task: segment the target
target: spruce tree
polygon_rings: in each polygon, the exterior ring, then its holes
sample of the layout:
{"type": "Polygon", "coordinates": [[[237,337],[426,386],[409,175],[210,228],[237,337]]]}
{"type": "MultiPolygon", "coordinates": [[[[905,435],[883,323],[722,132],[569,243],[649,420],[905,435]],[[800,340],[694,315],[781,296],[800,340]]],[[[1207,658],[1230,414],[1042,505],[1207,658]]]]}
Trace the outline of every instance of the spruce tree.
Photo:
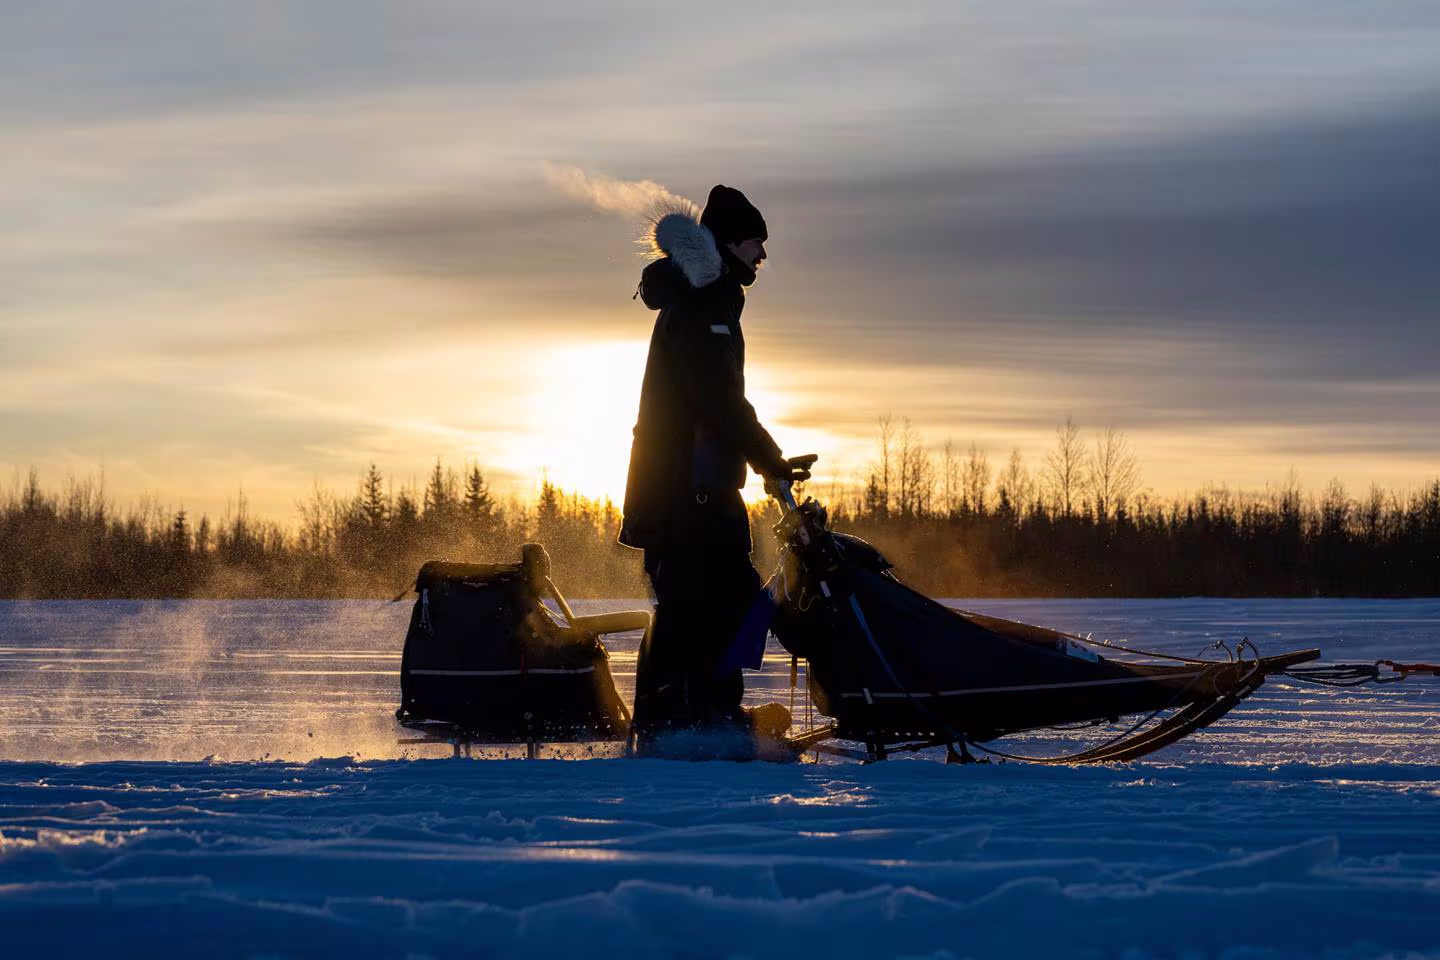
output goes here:
{"type": "Polygon", "coordinates": [[[449,480],[442,466],[441,460],[437,457],[434,467],[429,477],[424,495],[424,514],[427,519],[442,520],[448,516],[454,503],[453,493],[449,480]]]}
{"type": "Polygon", "coordinates": [[[384,527],[389,515],[389,503],[385,491],[383,478],[376,465],[372,462],[362,479],[360,493],[357,505],[359,514],[365,526],[372,531],[379,531],[384,527]]]}
{"type": "Polygon", "coordinates": [[[494,500],[478,464],[472,466],[466,476],[462,507],[465,529],[475,550],[481,555],[493,554],[495,537],[499,523],[494,500]]]}

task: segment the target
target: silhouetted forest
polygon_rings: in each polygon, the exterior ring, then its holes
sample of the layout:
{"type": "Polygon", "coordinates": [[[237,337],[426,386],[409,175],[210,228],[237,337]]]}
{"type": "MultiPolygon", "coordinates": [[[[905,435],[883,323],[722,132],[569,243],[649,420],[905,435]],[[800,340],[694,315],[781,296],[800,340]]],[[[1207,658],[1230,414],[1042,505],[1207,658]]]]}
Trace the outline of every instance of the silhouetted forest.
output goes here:
{"type": "MultiPolygon", "coordinates": [[[[1141,489],[1139,462],[1124,435],[1110,429],[1085,442],[1071,420],[1057,429],[1055,444],[1033,473],[1016,450],[997,472],[981,449],[928,448],[908,422],[881,419],[877,459],[862,479],[808,491],[829,506],[833,527],[871,540],[895,564],[902,579],[935,596],[1440,596],[1440,479],[1406,493],[1372,487],[1357,498],[1336,481],[1317,494],[1302,490],[1293,477],[1261,492],[1239,492],[1220,486],[1176,498],[1160,498],[1141,489]]],[[[391,597],[403,590],[426,559],[513,561],[523,541],[542,541],[551,552],[562,589],[579,597],[641,597],[647,593],[638,553],[618,545],[619,508],[544,484],[533,502],[497,499],[478,464],[457,471],[438,461],[424,483],[393,485],[371,464],[348,496],[317,487],[298,507],[298,521],[286,525],[252,515],[243,496],[219,521],[148,502],[117,510],[97,481],[69,481],[58,491],[45,490],[34,470],[0,502],[0,596],[11,598],[232,597],[391,597]]],[[[773,504],[752,509],[757,566],[767,574],[776,552],[770,527],[778,515],[773,504]]]]}
{"type": "Polygon", "coordinates": [[[524,541],[545,542],[554,560],[557,579],[578,596],[638,597],[646,592],[636,553],[615,543],[621,518],[617,507],[561,491],[547,482],[534,503],[502,502],[493,494],[479,465],[458,472],[437,462],[422,490],[406,483],[395,489],[372,463],[350,496],[342,496],[318,486],[298,506],[298,521],[287,526],[252,514],[244,496],[218,521],[165,510],[148,501],[120,512],[108,502],[101,482],[72,480],[57,494],[43,489],[34,470],[0,508],[0,596],[41,598],[200,597],[393,597],[412,582],[420,564],[429,559],[514,562],[524,541]]]}

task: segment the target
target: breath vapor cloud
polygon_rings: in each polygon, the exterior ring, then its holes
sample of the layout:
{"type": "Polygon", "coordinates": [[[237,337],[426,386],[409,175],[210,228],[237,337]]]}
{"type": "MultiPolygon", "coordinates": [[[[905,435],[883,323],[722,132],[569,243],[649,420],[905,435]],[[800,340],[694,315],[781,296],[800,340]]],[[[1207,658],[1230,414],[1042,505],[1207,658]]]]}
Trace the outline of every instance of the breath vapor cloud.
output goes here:
{"type": "Polygon", "coordinates": [[[652,180],[627,181],[585,171],[578,166],[546,163],[544,169],[547,180],[560,191],[572,197],[589,203],[598,210],[630,217],[651,219],[659,212],[684,211],[699,216],[699,205],[652,180]]]}

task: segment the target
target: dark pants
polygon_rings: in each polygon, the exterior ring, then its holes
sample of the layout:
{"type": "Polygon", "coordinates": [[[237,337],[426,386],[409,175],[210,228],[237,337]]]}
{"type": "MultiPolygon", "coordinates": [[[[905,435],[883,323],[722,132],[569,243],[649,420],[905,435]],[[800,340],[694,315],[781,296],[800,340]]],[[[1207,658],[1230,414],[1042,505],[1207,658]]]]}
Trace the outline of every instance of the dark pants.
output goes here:
{"type": "Polygon", "coordinates": [[[737,491],[699,504],[687,504],[674,516],[663,545],[645,551],[644,564],[655,594],[655,621],[641,648],[637,664],[634,724],[640,734],[654,733],[669,728],[738,721],[744,683],[739,668],[720,671],[721,665],[761,587],[761,579],[751,563],[748,519],[737,491]]]}

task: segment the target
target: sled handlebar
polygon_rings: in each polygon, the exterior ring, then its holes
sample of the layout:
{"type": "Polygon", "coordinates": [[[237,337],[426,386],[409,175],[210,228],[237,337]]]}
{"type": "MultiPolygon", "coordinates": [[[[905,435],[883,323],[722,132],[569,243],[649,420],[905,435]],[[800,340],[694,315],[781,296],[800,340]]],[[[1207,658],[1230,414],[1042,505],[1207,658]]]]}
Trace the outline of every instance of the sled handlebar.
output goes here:
{"type": "Polygon", "coordinates": [[[764,484],[766,492],[788,510],[794,510],[797,506],[792,490],[795,482],[802,482],[809,479],[811,475],[810,469],[819,458],[815,453],[787,458],[782,472],[765,477],[764,484]]]}
{"type": "Polygon", "coordinates": [[[792,492],[792,484],[789,480],[767,479],[765,483],[766,492],[777,501],[788,511],[796,509],[797,505],[792,492]]]}

